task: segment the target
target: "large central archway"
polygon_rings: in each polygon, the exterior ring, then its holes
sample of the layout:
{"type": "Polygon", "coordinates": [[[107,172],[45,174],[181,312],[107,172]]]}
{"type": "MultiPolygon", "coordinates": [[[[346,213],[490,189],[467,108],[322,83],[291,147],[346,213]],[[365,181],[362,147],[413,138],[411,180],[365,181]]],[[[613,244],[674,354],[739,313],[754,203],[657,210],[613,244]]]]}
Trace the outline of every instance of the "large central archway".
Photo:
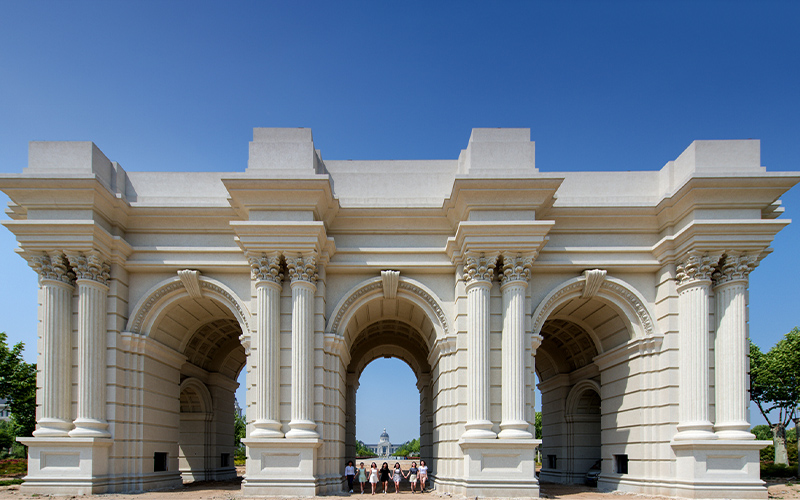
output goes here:
{"type": "Polygon", "coordinates": [[[420,454],[431,463],[436,463],[436,445],[433,434],[435,412],[433,398],[434,374],[436,354],[446,340],[450,329],[440,303],[431,290],[415,280],[399,277],[398,272],[382,272],[382,277],[366,280],[349,291],[337,305],[332,315],[328,330],[342,336],[350,358],[346,370],[345,457],[354,457],[356,448],[356,425],[355,414],[358,380],[365,367],[377,358],[386,357],[398,358],[408,364],[416,376],[420,399],[420,454]]]}

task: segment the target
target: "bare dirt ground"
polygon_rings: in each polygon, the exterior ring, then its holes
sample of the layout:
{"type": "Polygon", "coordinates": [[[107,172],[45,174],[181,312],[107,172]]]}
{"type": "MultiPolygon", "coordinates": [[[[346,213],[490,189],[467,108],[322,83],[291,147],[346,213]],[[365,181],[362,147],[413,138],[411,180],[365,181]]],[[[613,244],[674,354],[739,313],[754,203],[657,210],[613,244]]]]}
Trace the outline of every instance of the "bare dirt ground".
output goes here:
{"type": "MultiPolygon", "coordinates": [[[[241,477],[237,480],[225,482],[202,482],[189,484],[180,489],[136,494],[109,494],[96,496],[101,500],[247,500],[251,499],[241,494],[241,477]]],[[[583,486],[542,483],[541,492],[543,498],[566,500],[662,500],[666,497],[661,497],[616,493],[602,493],[593,488],[583,486]]],[[[800,485],[789,482],[768,482],[769,498],[777,500],[800,500],[800,485]]],[[[418,498],[422,500],[445,500],[451,498],[434,491],[430,491],[412,496],[411,492],[401,490],[400,493],[377,494],[375,500],[394,500],[418,498]]],[[[31,500],[51,497],[40,495],[32,495],[21,493],[19,485],[0,487],[0,499],[31,500]]],[[[369,500],[373,496],[368,493],[360,495],[358,487],[353,495],[325,496],[331,500],[348,498],[369,500]]],[[[67,499],[79,498],[74,496],[62,496],[54,498],[67,499]]],[[[391,485],[389,491],[394,491],[391,485]]],[[[283,497],[279,500],[289,500],[283,497]]]]}

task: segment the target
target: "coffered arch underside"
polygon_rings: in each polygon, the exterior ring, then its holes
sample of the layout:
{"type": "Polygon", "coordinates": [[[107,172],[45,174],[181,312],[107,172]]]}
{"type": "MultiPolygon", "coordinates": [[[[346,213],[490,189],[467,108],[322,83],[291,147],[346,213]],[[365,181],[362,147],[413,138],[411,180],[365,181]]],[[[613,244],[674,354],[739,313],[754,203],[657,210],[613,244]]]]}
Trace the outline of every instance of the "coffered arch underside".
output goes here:
{"type": "Polygon", "coordinates": [[[348,369],[348,373],[353,373],[359,378],[365,367],[374,360],[382,357],[387,358],[392,357],[404,361],[412,370],[417,378],[430,372],[430,367],[428,363],[428,350],[423,337],[417,329],[409,323],[393,319],[386,319],[376,321],[362,329],[351,348],[351,361],[348,369]]]}

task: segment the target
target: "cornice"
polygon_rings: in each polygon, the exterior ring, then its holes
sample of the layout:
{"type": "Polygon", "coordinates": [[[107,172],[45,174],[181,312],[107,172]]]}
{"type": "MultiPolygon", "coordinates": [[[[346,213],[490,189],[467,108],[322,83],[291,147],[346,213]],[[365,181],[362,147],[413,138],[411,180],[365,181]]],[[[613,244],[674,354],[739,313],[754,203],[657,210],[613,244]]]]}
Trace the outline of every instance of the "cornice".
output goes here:
{"type": "Polygon", "coordinates": [[[443,202],[443,210],[453,227],[457,226],[459,222],[469,220],[472,212],[481,211],[502,211],[506,210],[519,211],[530,211],[545,210],[552,206],[555,200],[555,194],[563,181],[563,177],[542,176],[523,178],[481,178],[457,176],[454,181],[450,196],[443,202]]]}
{"type": "Polygon", "coordinates": [[[463,221],[458,224],[455,236],[448,238],[445,250],[448,256],[454,263],[462,261],[468,253],[484,254],[511,252],[526,254],[539,253],[547,242],[547,234],[556,222],[550,221],[463,221]]]}
{"type": "Polygon", "coordinates": [[[324,222],[318,221],[232,221],[230,224],[236,235],[235,240],[246,253],[256,255],[277,252],[298,254],[314,253],[318,254],[318,262],[323,265],[332,257],[336,250],[334,239],[327,236],[324,222]]]}
{"type": "Polygon", "coordinates": [[[23,257],[29,260],[32,256],[57,250],[67,253],[89,253],[96,252],[102,255],[103,259],[119,264],[124,264],[127,258],[132,252],[132,247],[121,237],[112,235],[96,222],[92,221],[64,220],[16,220],[3,223],[16,237],[22,250],[23,257]]]}

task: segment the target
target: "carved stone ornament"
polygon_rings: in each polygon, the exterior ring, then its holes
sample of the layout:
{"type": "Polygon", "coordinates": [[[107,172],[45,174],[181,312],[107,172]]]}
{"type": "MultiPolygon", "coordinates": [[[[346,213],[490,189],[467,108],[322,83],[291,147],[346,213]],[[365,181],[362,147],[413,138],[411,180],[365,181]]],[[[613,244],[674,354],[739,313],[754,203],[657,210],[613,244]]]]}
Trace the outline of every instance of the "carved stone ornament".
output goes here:
{"type": "Polygon", "coordinates": [[[304,281],[315,284],[318,278],[316,271],[316,257],[312,254],[303,256],[291,257],[285,257],[288,272],[291,282],[300,281],[304,281]]]}
{"type": "Polygon", "coordinates": [[[281,285],[284,276],[280,268],[281,264],[280,259],[280,255],[276,252],[269,255],[265,254],[258,256],[250,256],[249,261],[251,269],[251,278],[255,281],[270,281],[281,285]]]}
{"type": "Polygon", "coordinates": [[[479,254],[468,254],[466,258],[466,263],[464,269],[464,278],[467,284],[475,281],[486,281],[491,282],[494,276],[494,272],[496,267],[497,254],[487,256],[483,253],[479,254]]]}
{"type": "Polygon", "coordinates": [[[679,285],[684,285],[696,281],[710,280],[712,274],[720,258],[720,254],[708,255],[709,254],[702,255],[695,253],[691,253],[685,260],[678,264],[677,269],[677,277],[679,285]]]}
{"type": "Polygon", "coordinates": [[[586,270],[583,274],[585,278],[585,284],[582,296],[585,299],[589,299],[595,296],[599,290],[605,279],[607,272],[606,270],[595,269],[593,270],[586,270]]]}
{"type": "Polygon", "coordinates": [[[105,260],[104,262],[97,252],[92,252],[87,255],[81,254],[68,254],[67,258],[75,273],[76,280],[92,280],[107,286],[110,275],[110,266],[105,260]]]}
{"type": "Polygon", "coordinates": [[[30,263],[31,267],[38,273],[40,280],[51,280],[58,281],[69,284],[73,284],[75,276],[70,267],[65,255],[59,252],[54,252],[49,255],[48,254],[33,256],[30,263]]]}
{"type": "Polygon", "coordinates": [[[757,265],[758,255],[739,255],[733,254],[731,255],[725,255],[714,272],[712,276],[716,286],[722,285],[726,283],[734,281],[747,280],[750,273],[757,265]]]}
{"type": "Polygon", "coordinates": [[[513,281],[523,281],[528,282],[530,279],[533,262],[537,255],[535,252],[532,254],[525,255],[519,254],[503,253],[503,260],[502,273],[500,276],[502,283],[513,281]]]}

